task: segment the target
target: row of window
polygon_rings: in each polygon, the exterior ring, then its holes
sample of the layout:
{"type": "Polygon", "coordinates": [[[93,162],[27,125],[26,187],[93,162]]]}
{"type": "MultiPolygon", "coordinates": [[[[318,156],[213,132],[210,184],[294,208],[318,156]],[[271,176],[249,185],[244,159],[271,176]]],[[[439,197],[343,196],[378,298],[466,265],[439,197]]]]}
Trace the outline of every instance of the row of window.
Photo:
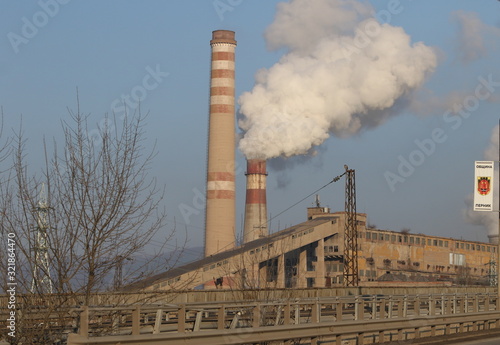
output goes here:
{"type": "Polygon", "coordinates": [[[250,255],[253,255],[254,253],[258,253],[262,250],[263,251],[269,248],[272,248],[274,244],[272,243],[270,243],[270,244],[262,246],[263,247],[257,248],[255,249],[250,251],[250,255]]]}
{"type": "Polygon", "coordinates": [[[306,230],[303,232],[297,234],[293,234],[292,237],[292,239],[295,239],[296,237],[300,237],[304,235],[308,234],[314,231],[314,228],[313,228],[306,230]]]}
{"type": "MultiPolygon", "coordinates": [[[[426,239],[421,237],[405,235],[387,234],[367,231],[364,235],[363,231],[359,233],[358,237],[362,238],[364,237],[369,240],[388,241],[388,242],[401,243],[413,245],[423,245],[443,247],[448,248],[449,246],[449,240],[433,239],[426,239]]],[[[455,243],[457,249],[473,250],[487,252],[496,252],[496,247],[492,246],[475,244],[460,242],[455,243]]]]}
{"type": "Polygon", "coordinates": [[[324,246],[324,252],[327,253],[334,253],[339,252],[339,246],[337,245],[333,245],[335,246],[324,246]]]}
{"type": "Polygon", "coordinates": [[[457,249],[473,250],[487,252],[491,252],[495,253],[496,251],[496,247],[492,246],[485,245],[473,244],[461,242],[456,242],[455,245],[457,249]]]}
{"type": "Polygon", "coordinates": [[[219,262],[211,264],[212,265],[205,266],[203,267],[203,271],[207,271],[213,269],[217,268],[215,267],[220,267],[220,266],[228,264],[228,260],[224,260],[224,261],[219,262]]]}

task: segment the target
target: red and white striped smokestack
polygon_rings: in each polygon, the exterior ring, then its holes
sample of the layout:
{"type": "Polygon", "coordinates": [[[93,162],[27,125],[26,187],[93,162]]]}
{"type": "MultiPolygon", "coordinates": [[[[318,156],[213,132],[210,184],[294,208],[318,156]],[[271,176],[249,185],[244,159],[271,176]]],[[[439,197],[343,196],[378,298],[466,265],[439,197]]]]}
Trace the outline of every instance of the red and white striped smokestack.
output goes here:
{"type": "Polygon", "coordinates": [[[235,245],[235,96],[235,50],[236,44],[234,31],[218,30],[213,32],[212,40],[210,42],[212,51],[211,64],[209,125],[206,201],[205,236],[205,252],[206,256],[222,251],[232,249],[235,245]]]}
{"type": "Polygon", "coordinates": [[[244,228],[244,236],[243,241],[246,243],[268,235],[267,220],[266,184],[266,179],[267,175],[266,168],[266,161],[259,159],[247,159],[247,171],[246,175],[247,179],[245,211],[244,228]]]}

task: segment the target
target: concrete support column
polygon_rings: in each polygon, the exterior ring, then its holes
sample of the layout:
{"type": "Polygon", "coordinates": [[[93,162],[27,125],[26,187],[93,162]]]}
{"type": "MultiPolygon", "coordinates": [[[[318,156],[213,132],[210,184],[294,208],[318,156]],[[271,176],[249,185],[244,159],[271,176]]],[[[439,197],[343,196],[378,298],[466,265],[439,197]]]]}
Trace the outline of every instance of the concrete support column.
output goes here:
{"type": "Polygon", "coordinates": [[[285,265],[284,254],[282,254],[278,256],[278,268],[277,283],[276,287],[279,288],[285,288],[285,265]]]}
{"type": "Polygon", "coordinates": [[[306,288],[307,286],[307,282],[306,278],[307,272],[307,251],[306,247],[302,247],[300,248],[299,261],[297,267],[297,287],[300,288],[306,288]]]}
{"type": "Polygon", "coordinates": [[[267,276],[267,271],[268,269],[267,262],[263,262],[265,263],[261,266],[262,265],[258,264],[258,269],[259,270],[258,277],[258,283],[257,287],[260,288],[266,288],[268,287],[267,276]]]}
{"type": "Polygon", "coordinates": [[[325,271],[324,250],[324,240],[322,237],[317,243],[316,253],[317,259],[315,271],[316,272],[315,283],[315,287],[325,287],[325,277],[326,273],[325,271]]]}

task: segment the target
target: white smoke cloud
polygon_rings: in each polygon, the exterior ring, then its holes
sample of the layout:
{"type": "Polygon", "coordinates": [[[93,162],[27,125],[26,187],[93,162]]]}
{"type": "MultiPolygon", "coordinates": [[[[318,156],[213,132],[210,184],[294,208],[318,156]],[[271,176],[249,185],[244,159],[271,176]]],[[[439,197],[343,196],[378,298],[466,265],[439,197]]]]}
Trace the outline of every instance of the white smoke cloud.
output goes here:
{"type": "MultiPolygon", "coordinates": [[[[469,194],[465,200],[466,208],[463,213],[466,221],[471,224],[484,226],[488,230],[489,234],[498,234],[498,220],[499,215],[498,212],[482,212],[473,210],[473,193],[469,194]]],[[[499,153],[499,126],[496,126],[492,131],[490,144],[484,152],[484,160],[493,161],[498,161],[499,153]]],[[[494,188],[494,208],[498,209],[497,201],[498,199],[498,188],[494,188]]],[[[496,171],[494,177],[498,176],[496,171]]],[[[493,183],[498,184],[500,180],[493,183]]]]}
{"type": "Polygon", "coordinates": [[[266,39],[272,48],[287,47],[289,51],[272,67],[258,72],[253,90],[242,94],[239,99],[240,112],[243,116],[239,121],[239,126],[245,133],[239,144],[241,151],[249,158],[271,158],[281,156],[288,157],[308,153],[313,147],[321,144],[332,134],[339,136],[353,135],[363,129],[377,126],[398,112],[393,109],[399,109],[423,83],[428,75],[434,71],[437,61],[436,53],[421,42],[412,44],[410,38],[402,28],[380,23],[368,16],[374,10],[367,5],[353,1],[331,0],[293,0],[279,5],[275,20],[266,32],[266,39]]]}
{"type": "Polygon", "coordinates": [[[359,22],[365,19],[368,19],[373,9],[368,5],[353,1],[339,1],[310,0],[306,1],[292,1],[288,3],[282,2],[277,5],[277,12],[275,20],[267,29],[265,35],[269,49],[275,49],[286,48],[295,52],[307,52],[317,46],[321,40],[331,38],[341,35],[351,35],[359,22]]]}
{"type": "Polygon", "coordinates": [[[490,26],[482,22],[477,13],[461,11],[455,11],[453,14],[453,18],[459,26],[458,37],[458,46],[460,57],[463,62],[471,62],[487,55],[488,51],[499,46],[500,28],[490,26]]]}

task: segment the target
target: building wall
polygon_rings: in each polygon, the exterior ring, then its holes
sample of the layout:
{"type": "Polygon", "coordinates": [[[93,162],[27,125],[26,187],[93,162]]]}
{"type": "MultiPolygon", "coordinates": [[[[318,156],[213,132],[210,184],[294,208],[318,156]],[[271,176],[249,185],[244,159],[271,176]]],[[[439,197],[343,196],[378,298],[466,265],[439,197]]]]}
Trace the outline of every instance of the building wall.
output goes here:
{"type": "Polygon", "coordinates": [[[388,273],[393,274],[403,274],[412,281],[424,280],[435,281],[450,281],[454,283],[487,283],[490,276],[491,263],[496,260],[496,246],[488,243],[458,240],[449,238],[382,230],[367,229],[359,233],[360,254],[359,259],[360,281],[373,281],[388,273]]]}
{"type": "MultiPolygon", "coordinates": [[[[214,258],[213,262],[200,264],[197,268],[177,276],[155,282],[146,290],[191,289],[202,284],[207,288],[218,288],[210,282],[220,277],[224,278],[223,289],[247,289],[337,287],[342,286],[345,214],[339,213],[308,214],[311,220],[236,249],[234,254],[227,255],[220,259],[214,258]]],[[[377,286],[400,285],[454,285],[487,284],[490,276],[491,262],[496,260],[497,247],[492,244],[425,235],[366,228],[366,214],[358,214],[358,256],[359,280],[361,286],[377,286]]]]}

